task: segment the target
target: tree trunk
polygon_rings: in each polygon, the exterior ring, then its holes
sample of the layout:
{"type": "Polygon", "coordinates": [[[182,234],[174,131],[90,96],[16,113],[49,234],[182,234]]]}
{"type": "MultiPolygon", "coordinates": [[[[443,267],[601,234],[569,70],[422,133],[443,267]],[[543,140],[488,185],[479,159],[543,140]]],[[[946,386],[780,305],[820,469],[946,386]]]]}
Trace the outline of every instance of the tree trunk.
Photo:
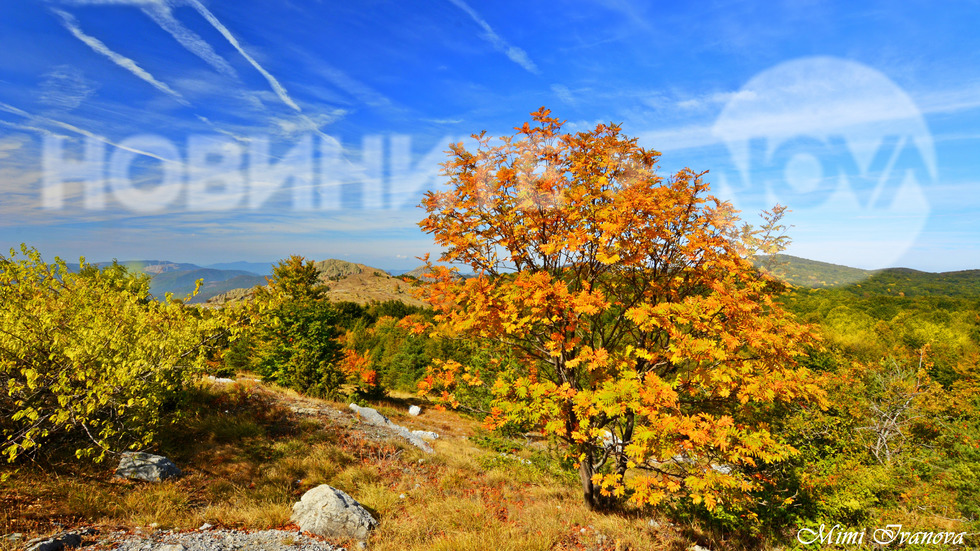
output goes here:
{"type": "Polygon", "coordinates": [[[585,458],[580,461],[579,473],[583,491],[583,496],[585,503],[589,510],[595,510],[597,507],[597,500],[598,496],[595,490],[594,484],[592,480],[593,473],[593,463],[592,465],[593,455],[591,448],[585,454],[585,458]]]}
{"type": "Polygon", "coordinates": [[[619,476],[621,481],[624,480],[625,473],[628,469],[628,464],[629,460],[625,453],[625,449],[632,441],[635,424],[635,415],[631,410],[625,414],[625,425],[623,431],[622,441],[615,457],[616,464],[615,473],[619,476]]]}

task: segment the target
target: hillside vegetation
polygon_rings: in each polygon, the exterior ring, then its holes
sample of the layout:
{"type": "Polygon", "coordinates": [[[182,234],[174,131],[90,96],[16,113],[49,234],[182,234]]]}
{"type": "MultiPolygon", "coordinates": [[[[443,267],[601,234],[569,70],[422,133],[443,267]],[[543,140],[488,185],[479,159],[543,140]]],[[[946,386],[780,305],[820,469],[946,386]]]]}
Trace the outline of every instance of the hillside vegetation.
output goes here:
{"type": "MultiPolygon", "coordinates": [[[[413,394],[436,359],[451,359],[487,376],[512,357],[504,350],[415,331],[433,312],[395,301],[366,306],[325,300],[326,309],[304,311],[303,300],[323,301],[321,272],[315,266],[306,288],[267,312],[298,332],[281,334],[250,331],[203,350],[204,372],[243,378],[233,387],[187,381],[179,399],[157,406],[160,425],[147,449],[173,457],[188,474],[181,480],[151,487],[112,481],[112,464],[75,459],[71,451],[90,440],[76,427],[57,439],[45,438],[3,470],[1,531],[40,534],[57,531],[56,524],[147,529],[151,526],[192,529],[204,522],[219,526],[255,529],[288,525],[289,507],[304,490],[323,482],[342,487],[380,517],[383,525],[370,542],[374,549],[481,549],[489,532],[502,549],[685,549],[694,542],[717,550],[768,547],[791,541],[798,527],[834,523],[856,527],[897,523],[929,530],[977,531],[980,514],[980,380],[977,375],[980,323],[978,297],[913,297],[915,279],[896,281],[893,294],[856,297],[854,289],[797,289],[780,299],[800,319],[817,325],[823,342],[804,359],[827,392],[830,408],[797,411],[772,426],[801,452],[765,470],[771,489],[757,495],[763,505],[752,523],[680,502],[658,507],[627,507],[614,514],[588,511],[580,497],[574,467],[542,434],[514,424],[485,430],[478,421],[493,407],[494,395],[483,386],[462,385],[452,393],[460,412],[437,412],[413,394]],[[396,442],[376,441],[353,424],[343,405],[352,398],[374,405],[399,422],[445,434],[432,458],[396,442]],[[413,402],[430,412],[415,420],[404,413],[413,402]],[[270,383],[249,382],[239,371],[250,370],[270,383]],[[323,337],[308,329],[313,321],[333,336],[323,337]],[[341,400],[317,402],[295,391],[341,400]],[[334,365],[336,378],[325,377],[324,365],[334,365]],[[295,413],[313,408],[321,412],[313,418],[295,413]],[[888,415],[898,423],[887,429],[880,415],[888,415]]],[[[346,267],[333,277],[361,276],[368,267],[346,267]]],[[[298,282],[285,271],[278,280],[298,282]]],[[[108,266],[116,278],[129,276],[108,266]]],[[[243,314],[231,308],[229,321],[243,314]]]]}
{"type": "MultiPolygon", "coordinates": [[[[128,530],[193,529],[203,523],[237,528],[289,527],[291,505],[307,490],[327,482],[364,504],[380,523],[367,542],[374,549],[468,549],[685,550],[800,549],[802,533],[898,531],[908,549],[932,549],[933,533],[966,548],[980,546],[980,271],[934,274],[898,269],[869,272],[775,255],[786,247],[783,205],[762,212],[758,227],[741,223],[732,205],[713,198],[704,174],[685,169],[666,177],[656,174],[660,156],[611,124],[571,134],[543,107],[509,137],[476,136],[474,152],[454,143],[443,166],[447,189],[425,194],[421,227],[443,252],[421,278],[395,278],[368,266],[335,260],[317,262],[293,255],[278,262],[262,285],[227,293],[204,307],[150,294],[150,277],[117,264],[69,268],[60,258],[49,264],[25,245],[0,259],[0,445],[3,456],[0,522],[3,532],[54,533],[65,523],[128,530]],[[175,481],[147,485],[113,480],[113,462],[126,449],[170,454],[188,474],[175,481]],[[374,405],[399,423],[439,433],[432,455],[389,439],[394,429],[368,428],[343,405],[374,405]],[[775,260],[783,281],[756,267],[762,260],[775,260]],[[423,406],[422,416],[405,415],[410,405],[423,406]],[[477,274],[464,279],[448,264],[477,274]]],[[[182,266],[160,263],[157,276],[182,273],[182,266]]],[[[17,537],[0,539],[0,546],[16,547],[17,537]]],[[[826,538],[813,547],[839,547],[826,538]]],[[[855,548],[877,548],[867,539],[855,548]]]]}

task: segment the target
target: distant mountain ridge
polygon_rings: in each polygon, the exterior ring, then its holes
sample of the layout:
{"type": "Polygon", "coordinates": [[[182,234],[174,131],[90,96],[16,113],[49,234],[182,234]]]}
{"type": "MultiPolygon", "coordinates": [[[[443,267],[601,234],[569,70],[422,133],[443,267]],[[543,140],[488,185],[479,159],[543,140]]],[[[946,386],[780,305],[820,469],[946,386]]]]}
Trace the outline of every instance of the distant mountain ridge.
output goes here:
{"type": "Polygon", "coordinates": [[[248,272],[259,275],[266,276],[271,275],[274,264],[273,262],[262,263],[240,261],[236,262],[231,262],[211,264],[201,267],[220,270],[236,270],[248,272]]]}
{"type": "MultiPolygon", "coordinates": [[[[237,269],[218,269],[211,267],[202,267],[195,264],[174,262],[165,260],[131,260],[118,262],[132,272],[150,275],[150,293],[160,299],[170,292],[176,298],[183,299],[194,292],[197,279],[204,279],[199,293],[187,302],[192,303],[203,303],[214,296],[238,288],[266,284],[265,277],[259,273],[237,269]]],[[[102,267],[112,264],[112,262],[97,262],[96,266],[102,267]]],[[[257,263],[228,263],[227,265],[249,265],[257,263]]],[[[271,263],[268,270],[271,274],[271,263]]]]}
{"type": "MultiPolygon", "coordinates": [[[[144,273],[150,275],[155,275],[169,272],[193,270],[202,268],[194,264],[155,260],[130,260],[128,261],[118,261],[119,264],[134,272],[144,273]]],[[[113,264],[112,262],[97,262],[96,266],[102,267],[113,264]]]]}
{"type": "MultiPolygon", "coordinates": [[[[754,259],[755,266],[768,270],[778,278],[794,286],[815,289],[839,289],[859,295],[938,296],[980,297],[980,269],[934,273],[905,268],[890,268],[878,270],[867,270],[781,254],[768,257],[761,256],[754,259]]],[[[246,298],[254,287],[267,284],[265,276],[271,274],[272,263],[233,262],[203,266],[166,260],[131,260],[119,262],[131,271],[150,275],[151,294],[161,299],[168,292],[181,299],[191,294],[198,279],[204,279],[200,292],[188,302],[217,304],[246,298]]],[[[321,281],[329,287],[328,297],[332,300],[346,300],[362,303],[397,299],[412,304],[422,304],[410,292],[411,285],[403,281],[403,277],[422,279],[425,266],[404,272],[397,278],[383,270],[361,264],[335,259],[314,262],[321,274],[321,281]]],[[[97,262],[97,266],[105,266],[112,262],[97,262]]]]}
{"type": "Polygon", "coordinates": [[[759,267],[767,269],[778,278],[792,285],[814,289],[825,288],[839,288],[857,295],[933,296],[980,297],[980,270],[969,270],[933,273],[906,268],[889,268],[877,270],[866,270],[780,254],[769,257],[757,257],[753,262],[759,267]],[[771,268],[764,268],[767,264],[772,264],[771,268]]]}

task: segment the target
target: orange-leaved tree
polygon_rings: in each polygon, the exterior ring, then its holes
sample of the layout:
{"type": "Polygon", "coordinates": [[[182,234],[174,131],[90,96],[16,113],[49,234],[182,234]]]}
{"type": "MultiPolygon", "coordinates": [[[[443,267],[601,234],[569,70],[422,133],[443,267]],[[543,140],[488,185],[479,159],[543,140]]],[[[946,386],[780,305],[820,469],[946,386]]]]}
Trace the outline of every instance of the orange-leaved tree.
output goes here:
{"type": "Polygon", "coordinates": [[[441,261],[469,265],[477,277],[460,280],[444,267],[430,266],[431,282],[422,293],[437,311],[436,322],[442,330],[505,344],[518,353],[522,361],[502,363],[493,380],[484,381],[456,362],[436,362],[421,387],[425,390],[443,390],[451,404],[453,384],[490,384],[496,401],[487,422],[533,424],[562,441],[578,465],[585,501],[591,508],[625,497],[638,504],[653,504],[684,495],[712,510],[719,504],[737,505],[757,487],[761,466],[792,456],[794,449],[780,440],[767,422],[776,406],[824,400],[810,374],[793,361],[814,337],[772,301],[773,282],[751,265],[752,253],[772,253],[782,245],[781,206],[762,214],[766,224],[757,229],[740,225],[733,206],[711,196],[704,175],[685,169],[666,179],[655,173],[659,154],[622,135],[619,126],[600,124],[588,132],[561,133],[563,123],[542,108],[512,136],[493,145],[485,132],[474,136],[478,143],[474,153],[455,143],[444,166],[450,189],[426,194],[422,204],[428,215],[419,225],[444,249],[441,261]]]}

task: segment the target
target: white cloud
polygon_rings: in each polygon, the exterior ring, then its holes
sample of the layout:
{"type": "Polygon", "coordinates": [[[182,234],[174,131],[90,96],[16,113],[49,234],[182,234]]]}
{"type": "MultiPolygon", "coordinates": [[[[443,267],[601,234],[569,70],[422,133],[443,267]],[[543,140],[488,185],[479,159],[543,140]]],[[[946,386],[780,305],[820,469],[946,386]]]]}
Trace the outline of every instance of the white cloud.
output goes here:
{"type": "Polygon", "coordinates": [[[457,119],[427,118],[422,120],[426,122],[443,125],[449,125],[458,124],[464,122],[464,119],[457,119]]]}
{"type": "Polygon", "coordinates": [[[326,64],[321,61],[317,61],[314,68],[316,72],[356,99],[363,102],[368,105],[376,107],[390,107],[392,103],[390,99],[359,81],[351,77],[342,71],[326,64]]]}
{"type": "MultiPolygon", "coordinates": [[[[17,130],[26,131],[43,135],[49,135],[57,137],[68,137],[66,136],[60,135],[43,128],[35,126],[16,123],[0,119],[0,126],[11,128],[17,130]]],[[[0,110],[5,110],[1,105],[0,110]]]]}
{"type": "Polygon", "coordinates": [[[311,116],[302,116],[295,118],[283,118],[273,117],[270,121],[277,135],[282,137],[289,138],[309,132],[315,132],[322,136],[321,128],[339,120],[345,116],[347,112],[343,109],[337,108],[328,113],[321,113],[311,116]]]}
{"type": "MultiPolygon", "coordinates": [[[[11,138],[0,140],[0,159],[4,159],[10,157],[12,152],[19,150],[23,147],[23,143],[19,139],[11,138]]],[[[1,120],[0,119],[0,123],[6,122],[1,120]]]]}
{"type": "Polygon", "coordinates": [[[679,108],[687,110],[693,110],[706,108],[729,103],[735,101],[750,101],[757,98],[756,92],[749,90],[740,90],[731,92],[716,92],[709,94],[703,94],[698,96],[677,101],[675,105],[679,108]]]}
{"type": "Polygon", "coordinates": [[[74,16],[61,10],[51,10],[62,19],[63,26],[77,38],[96,52],[108,58],[114,63],[130,72],[159,90],[171,96],[184,106],[190,106],[182,95],[154,77],[150,73],[143,69],[133,60],[115,52],[99,40],[81,31],[74,16]]]}
{"type": "Polygon", "coordinates": [[[495,49],[503,53],[512,61],[533,74],[540,74],[539,70],[535,64],[524,50],[518,47],[511,45],[494,31],[492,27],[472,8],[462,0],[448,0],[468,14],[484,31],[483,38],[489,42],[495,49]]]}

